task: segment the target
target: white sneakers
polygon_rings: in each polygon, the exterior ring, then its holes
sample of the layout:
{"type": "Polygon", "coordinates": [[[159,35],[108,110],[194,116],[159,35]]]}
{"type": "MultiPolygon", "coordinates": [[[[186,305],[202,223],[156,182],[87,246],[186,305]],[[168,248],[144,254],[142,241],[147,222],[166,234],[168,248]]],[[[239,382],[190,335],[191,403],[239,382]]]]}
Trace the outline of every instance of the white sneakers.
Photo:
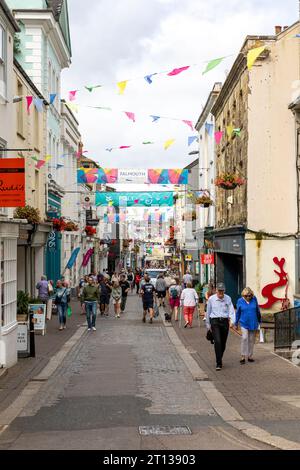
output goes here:
{"type": "Polygon", "coordinates": [[[96,328],[95,327],[91,328],[94,330],[92,331],[96,331],[96,328]]]}

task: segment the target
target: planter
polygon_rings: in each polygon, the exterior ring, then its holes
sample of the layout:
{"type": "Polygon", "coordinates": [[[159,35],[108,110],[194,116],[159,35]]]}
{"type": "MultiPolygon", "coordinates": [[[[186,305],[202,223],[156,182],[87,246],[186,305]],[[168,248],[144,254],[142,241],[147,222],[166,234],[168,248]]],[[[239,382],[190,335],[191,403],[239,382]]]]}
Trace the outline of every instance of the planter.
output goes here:
{"type": "Polygon", "coordinates": [[[235,189],[238,185],[237,183],[231,183],[230,185],[222,184],[219,185],[219,187],[221,187],[223,189],[227,190],[231,190],[235,189]]]}
{"type": "Polygon", "coordinates": [[[203,203],[205,204],[201,204],[199,205],[203,208],[209,208],[211,204],[209,203],[203,203]]]}

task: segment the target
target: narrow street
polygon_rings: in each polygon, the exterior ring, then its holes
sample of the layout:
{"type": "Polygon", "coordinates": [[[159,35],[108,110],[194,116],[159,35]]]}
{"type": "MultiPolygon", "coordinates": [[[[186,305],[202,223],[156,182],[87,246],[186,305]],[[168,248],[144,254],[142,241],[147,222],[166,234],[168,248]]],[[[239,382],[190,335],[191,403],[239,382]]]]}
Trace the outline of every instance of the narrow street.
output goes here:
{"type": "MultiPolygon", "coordinates": [[[[118,320],[112,313],[112,307],[108,318],[97,317],[97,332],[85,332],[53,375],[42,386],[22,412],[0,436],[0,449],[56,449],[102,450],[163,449],[230,449],[243,450],[272,448],[244,436],[222,420],[215,412],[199,386],[200,382],[195,381],[170,340],[161,319],[156,319],[153,325],[141,323],[141,300],[133,294],[128,299],[127,312],[118,320]],[[187,427],[192,433],[187,435],[174,435],[144,434],[148,430],[139,428],[152,426],[187,427]]],[[[76,316],[84,325],[84,317],[76,316]]]]}

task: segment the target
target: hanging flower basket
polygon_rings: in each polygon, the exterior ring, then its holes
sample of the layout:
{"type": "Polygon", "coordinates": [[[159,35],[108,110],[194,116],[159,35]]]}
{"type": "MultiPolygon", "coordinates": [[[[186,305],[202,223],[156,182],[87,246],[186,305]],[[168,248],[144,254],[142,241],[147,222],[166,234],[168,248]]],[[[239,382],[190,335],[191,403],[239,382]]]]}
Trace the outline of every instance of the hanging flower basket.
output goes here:
{"type": "Polygon", "coordinates": [[[67,221],[69,222],[66,222],[65,231],[75,232],[79,230],[78,226],[75,222],[71,221],[67,221]]]}
{"type": "Polygon", "coordinates": [[[97,233],[97,232],[96,228],[95,228],[91,226],[86,226],[85,228],[85,232],[87,236],[92,237],[97,233]]]}
{"type": "Polygon", "coordinates": [[[207,208],[214,204],[213,203],[212,199],[208,196],[207,195],[203,195],[195,199],[195,204],[200,205],[202,207],[207,208]]]}
{"type": "Polygon", "coordinates": [[[31,206],[27,205],[24,207],[18,207],[14,212],[14,218],[21,219],[27,219],[28,223],[33,224],[39,224],[41,221],[40,213],[39,210],[31,206]]]}
{"type": "Polygon", "coordinates": [[[196,220],[197,216],[196,211],[191,211],[193,212],[188,212],[183,215],[182,218],[183,221],[192,221],[196,220]]]}
{"type": "Polygon", "coordinates": [[[220,176],[215,180],[215,185],[223,189],[228,190],[232,190],[239,186],[241,186],[245,184],[245,179],[241,178],[238,174],[225,173],[225,174],[218,175],[220,176]]]}
{"type": "Polygon", "coordinates": [[[62,232],[64,231],[66,227],[66,223],[64,219],[62,218],[54,218],[56,219],[52,219],[53,227],[53,229],[57,231],[58,232],[62,232]]]}

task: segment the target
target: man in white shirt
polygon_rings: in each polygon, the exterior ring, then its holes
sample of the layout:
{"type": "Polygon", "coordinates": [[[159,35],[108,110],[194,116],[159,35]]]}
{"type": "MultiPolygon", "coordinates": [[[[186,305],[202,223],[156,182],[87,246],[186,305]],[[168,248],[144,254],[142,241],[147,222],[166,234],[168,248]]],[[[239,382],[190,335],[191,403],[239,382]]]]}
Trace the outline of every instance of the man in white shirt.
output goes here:
{"type": "Polygon", "coordinates": [[[193,284],[193,278],[191,274],[189,273],[191,272],[187,272],[183,277],[183,279],[184,287],[186,288],[188,283],[193,284]]]}
{"type": "Polygon", "coordinates": [[[233,321],[235,313],[231,298],[225,294],[225,284],[219,283],[216,288],[216,294],[211,296],[208,300],[207,304],[206,323],[207,329],[211,331],[213,335],[216,359],[216,370],[218,371],[222,369],[222,361],[224,352],[225,352],[230,323],[230,319],[233,321]]]}

